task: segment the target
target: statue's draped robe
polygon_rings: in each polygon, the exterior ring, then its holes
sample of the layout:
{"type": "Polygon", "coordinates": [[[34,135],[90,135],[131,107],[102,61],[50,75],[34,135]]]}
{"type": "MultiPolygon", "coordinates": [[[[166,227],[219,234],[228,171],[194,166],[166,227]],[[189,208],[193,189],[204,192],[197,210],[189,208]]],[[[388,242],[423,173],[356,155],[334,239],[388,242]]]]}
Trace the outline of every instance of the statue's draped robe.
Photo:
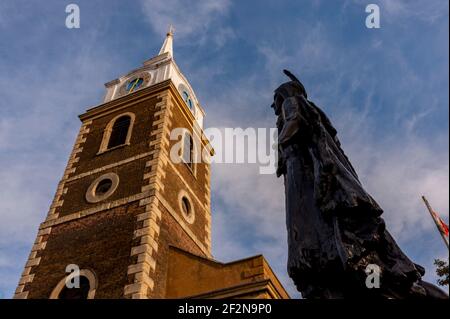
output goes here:
{"type": "Polygon", "coordinates": [[[285,179],[287,223],[289,251],[288,258],[288,271],[299,289],[305,297],[340,297],[339,292],[334,293],[329,281],[336,283],[336,290],[344,285],[352,285],[352,281],[344,275],[351,273],[356,285],[365,283],[367,264],[376,264],[382,269],[381,282],[388,278],[400,286],[408,288],[423,275],[423,268],[410,261],[397,245],[385,228],[384,220],[380,217],[382,210],[372,197],[364,190],[353,167],[341,148],[334,128],[325,114],[316,106],[302,95],[284,96],[283,109],[277,123],[279,130],[279,160],[278,175],[283,174],[285,179]]]}

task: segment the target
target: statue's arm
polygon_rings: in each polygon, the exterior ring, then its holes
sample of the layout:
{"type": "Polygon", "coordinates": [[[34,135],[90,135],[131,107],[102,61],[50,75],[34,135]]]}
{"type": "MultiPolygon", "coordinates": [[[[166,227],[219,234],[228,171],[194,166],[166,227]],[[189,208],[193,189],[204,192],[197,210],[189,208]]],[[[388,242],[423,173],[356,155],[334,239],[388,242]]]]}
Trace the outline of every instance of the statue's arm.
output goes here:
{"type": "Polygon", "coordinates": [[[300,121],[299,102],[296,97],[291,97],[286,99],[285,99],[282,105],[282,109],[283,125],[281,131],[279,132],[279,136],[278,140],[280,145],[286,145],[300,129],[300,121]]]}

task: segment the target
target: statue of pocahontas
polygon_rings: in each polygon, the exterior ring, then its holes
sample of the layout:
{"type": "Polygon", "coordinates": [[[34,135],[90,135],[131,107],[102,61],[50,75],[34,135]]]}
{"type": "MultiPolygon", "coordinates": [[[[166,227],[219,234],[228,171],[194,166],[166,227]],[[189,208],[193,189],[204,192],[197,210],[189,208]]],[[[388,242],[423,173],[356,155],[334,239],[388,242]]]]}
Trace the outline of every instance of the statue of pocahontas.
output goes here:
{"type": "Polygon", "coordinates": [[[304,298],[449,298],[446,294],[437,287],[422,280],[425,271],[423,267],[414,263],[405,255],[387,230],[382,215],[383,211],[374,199],[364,189],[355,170],[342,149],[335,129],[324,112],[312,102],[308,100],[307,93],[301,82],[288,70],[283,71],[292,80],[284,83],[275,90],[273,108],[277,117],[279,155],[278,159],[277,176],[284,176],[286,203],[286,219],[288,234],[288,273],[304,298]],[[379,288],[367,286],[368,272],[378,271],[379,277],[379,288]]]}

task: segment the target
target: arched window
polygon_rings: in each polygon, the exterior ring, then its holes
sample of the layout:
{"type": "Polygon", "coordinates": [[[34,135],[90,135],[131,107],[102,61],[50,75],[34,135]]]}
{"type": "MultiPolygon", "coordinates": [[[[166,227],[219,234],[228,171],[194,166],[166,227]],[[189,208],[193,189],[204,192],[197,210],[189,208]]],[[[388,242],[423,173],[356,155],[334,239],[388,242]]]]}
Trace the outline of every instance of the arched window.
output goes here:
{"type": "Polygon", "coordinates": [[[121,146],[130,144],[131,136],[132,131],[135,118],[135,114],[128,112],[119,115],[112,119],[107,125],[104,132],[103,137],[98,154],[102,153],[110,149],[121,146]]]}
{"type": "Polygon", "coordinates": [[[183,161],[187,164],[192,168],[193,168],[194,156],[194,148],[192,136],[187,132],[185,132],[183,138],[183,150],[182,157],[183,161]]]}
{"type": "Polygon", "coordinates": [[[82,269],[79,273],[79,287],[75,287],[71,288],[67,287],[66,282],[68,278],[67,276],[60,280],[60,281],[50,294],[50,299],[92,299],[94,298],[97,286],[97,280],[95,274],[91,270],[87,269],[82,269]]]}
{"type": "Polygon", "coordinates": [[[90,284],[88,278],[84,276],[80,276],[80,287],[78,288],[70,288],[70,289],[66,286],[64,286],[58,296],[58,299],[88,299],[88,296],[90,288],[90,284]]]}
{"type": "Polygon", "coordinates": [[[130,116],[126,115],[120,117],[114,122],[108,144],[108,149],[112,148],[116,146],[122,145],[126,143],[128,132],[130,126],[131,120],[130,116]]]}

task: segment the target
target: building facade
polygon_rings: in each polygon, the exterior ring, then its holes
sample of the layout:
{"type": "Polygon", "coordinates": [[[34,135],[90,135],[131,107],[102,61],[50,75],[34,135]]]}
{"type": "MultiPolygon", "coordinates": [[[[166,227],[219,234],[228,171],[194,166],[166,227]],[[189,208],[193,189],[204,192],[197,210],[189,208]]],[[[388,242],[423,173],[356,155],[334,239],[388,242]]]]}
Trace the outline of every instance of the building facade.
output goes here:
{"type": "Polygon", "coordinates": [[[253,298],[289,298],[286,292],[262,256],[257,256],[226,264],[213,260],[211,253],[210,158],[215,153],[203,132],[204,111],[198,101],[192,88],[174,61],[172,47],[173,35],[170,30],[158,55],[144,62],[142,67],[106,84],[106,94],[101,105],[91,108],[79,117],[82,123],[66,168],[45,221],[40,226],[36,238],[13,298],[214,298],[230,297],[253,298]],[[69,283],[78,283],[72,288],[69,283]]]}

